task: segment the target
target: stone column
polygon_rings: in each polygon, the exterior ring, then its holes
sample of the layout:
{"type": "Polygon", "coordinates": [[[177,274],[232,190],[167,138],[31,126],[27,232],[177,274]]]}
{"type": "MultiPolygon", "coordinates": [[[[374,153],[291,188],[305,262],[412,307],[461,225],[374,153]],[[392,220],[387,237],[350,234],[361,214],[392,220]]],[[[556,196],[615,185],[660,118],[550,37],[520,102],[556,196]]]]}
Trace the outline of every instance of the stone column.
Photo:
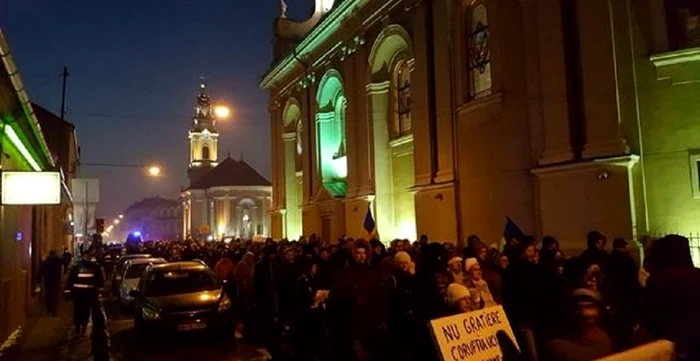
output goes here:
{"type": "Polygon", "coordinates": [[[236,219],[234,225],[235,223],[235,231],[236,237],[242,237],[242,207],[237,205],[236,210],[236,216],[235,214],[236,219]]]}
{"type": "Polygon", "coordinates": [[[372,83],[367,85],[367,90],[370,114],[370,121],[372,125],[372,142],[373,156],[372,163],[374,174],[375,214],[372,215],[376,218],[377,230],[381,233],[382,229],[393,229],[394,225],[394,215],[392,195],[392,175],[391,150],[388,143],[389,139],[388,117],[390,106],[390,80],[378,83],[372,83]]]}
{"type": "MultiPolygon", "coordinates": [[[[533,32],[536,37],[533,49],[535,60],[539,62],[538,67],[533,69],[537,74],[538,79],[528,77],[528,83],[540,81],[541,90],[541,105],[539,116],[542,122],[542,127],[544,142],[539,158],[540,165],[564,162],[572,160],[574,156],[571,145],[568,100],[567,72],[565,58],[561,0],[538,0],[536,5],[534,0],[522,0],[526,16],[527,38],[533,32]]],[[[531,102],[539,102],[537,94],[528,94],[531,102]]]]}
{"type": "Polygon", "coordinates": [[[621,112],[621,91],[618,87],[618,76],[624,71],[618,62],[616,51],[616,31],[621,30],[628,24],[623,24],[613,16],[614,4],[621,1],[599,0],[576,0],[576,10],[579,23],[579,33],[583,110],[585,116],[586,142],[583,153],[583,158],[593,158],[606,157],[624,154],[630,151],[623,136],[621,125],[623,118],[621,112]]]}

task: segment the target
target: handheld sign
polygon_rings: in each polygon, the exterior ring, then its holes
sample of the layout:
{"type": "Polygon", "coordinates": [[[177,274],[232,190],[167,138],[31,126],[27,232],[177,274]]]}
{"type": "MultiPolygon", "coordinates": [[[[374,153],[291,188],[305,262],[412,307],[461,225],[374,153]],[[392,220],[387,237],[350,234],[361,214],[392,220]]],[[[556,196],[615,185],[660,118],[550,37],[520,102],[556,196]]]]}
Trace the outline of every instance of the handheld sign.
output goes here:
{"type": "Polygon", "coordinates": [[[509,324],[501,305],[429,321],[434,340],[443,361],[503,361],[503,356],[497,335],[498,331],[503,331],[512,341],[514,346],[519,349],[513,332],[509,324]]]}

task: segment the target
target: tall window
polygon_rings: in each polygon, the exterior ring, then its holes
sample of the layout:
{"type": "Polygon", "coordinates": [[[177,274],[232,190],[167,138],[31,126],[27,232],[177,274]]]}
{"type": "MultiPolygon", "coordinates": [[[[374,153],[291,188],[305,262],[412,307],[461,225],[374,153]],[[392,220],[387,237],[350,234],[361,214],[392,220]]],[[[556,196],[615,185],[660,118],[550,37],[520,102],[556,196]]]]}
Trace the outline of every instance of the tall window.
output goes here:
{"type": "Polygon", "coordinates": [[[666,0],[666,14],[670,47],[674,50],[692,47],[700,47],[700,2],[696,0],[666,0]]]}
{"type": "Polygon", "coordinates": [[[300,171],[302,168],[303,141],[303,123],[301,117],[299,117],[296,122],[296,148],[295,165],[296,171],[300,171]]]}
{"type": "Polygon", "coordinates": [[[469,91],[469,99],[478,99],[490,95],[492,91],[492,85],[490,57],[490,50],[487,5],[486,0],[477,0],[471,4],[466,13],[467,45],[467,60],[469,91]]]}
{"type": "Polygon", "coordinates": [[[409,63],[403,60],[397,67],[395,78],[395,83],[397,107],[397,113],[394,122],[393,137],[395,138],[410,134],[412,126],[411,111],[411,69],[409,63]]]}
{"type": "Polygon", "coordinates": [[[210,158],[210,153],[209,148],[208,146],[204,146],[202,149],[202,158],[205,160],[209,160],[210,158]]]}

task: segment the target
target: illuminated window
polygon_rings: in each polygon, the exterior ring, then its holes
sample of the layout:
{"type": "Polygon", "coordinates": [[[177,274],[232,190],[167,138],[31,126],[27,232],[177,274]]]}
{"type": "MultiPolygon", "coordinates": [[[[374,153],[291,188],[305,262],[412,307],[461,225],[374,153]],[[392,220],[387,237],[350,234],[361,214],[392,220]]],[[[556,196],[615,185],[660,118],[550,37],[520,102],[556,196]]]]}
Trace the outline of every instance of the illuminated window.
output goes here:
{"type": "Polygon", "coordinates": [[[299,118],[296,123],[296,146],[295,169],[297,171],[301,171],[303,164],[302,165],[303,142],[303,125],[302,120],[303,119],[299,118]]]}
{"type": "Polygon", "coordinates": [[[210,159],[210,154],[209,147],[205,146],[202,149],[202,157],[205,161],[206,160],[210,159]]]}
{"type": "Polygon", "coordinates": [[[393,134],[394,138],[400,137],[409,134],[412,128],[411,111],[411,69],[408,62],[402,61],[397,67],[395,78],[395,86],[397,106],[397,114],[394,120],[393,134]]]}
{"type": "Polygon", "coordinates": [[[670,47],[674,50],[685,48],[700,46],[700,2],[696,0],[667,0],[666,5],[666,14],[670,47]]]}
{"type": "Polygon", "coordinates": [[[487,5],[486,0],[477,0],[468,8],[466,16],[467,48],[467,63],[469,91],[468,95],[470,99],[478,99],[490,95],[492,90],[492,85],[490,57],[490,50],[487,5]]]}
{"type": "Polygon", "coordinates": [[[692,194],[694,199],[700,199],[700,153],[691,153],[689,156],[689,166],[691,177],[692,194]]]}

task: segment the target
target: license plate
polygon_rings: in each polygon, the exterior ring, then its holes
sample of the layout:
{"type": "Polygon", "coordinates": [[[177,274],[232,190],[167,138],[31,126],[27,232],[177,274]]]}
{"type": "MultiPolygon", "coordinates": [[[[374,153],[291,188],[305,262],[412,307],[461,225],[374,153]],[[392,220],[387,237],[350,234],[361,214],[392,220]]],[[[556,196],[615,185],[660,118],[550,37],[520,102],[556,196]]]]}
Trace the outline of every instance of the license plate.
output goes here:
{"type": "Polygon", "coordinates": [[[206,324],[202,322],[198,322],[194,323],[187,323],[179,325],[177,328],[180,331],[185,331],[198,330],[206,328],[206,324]]]}

